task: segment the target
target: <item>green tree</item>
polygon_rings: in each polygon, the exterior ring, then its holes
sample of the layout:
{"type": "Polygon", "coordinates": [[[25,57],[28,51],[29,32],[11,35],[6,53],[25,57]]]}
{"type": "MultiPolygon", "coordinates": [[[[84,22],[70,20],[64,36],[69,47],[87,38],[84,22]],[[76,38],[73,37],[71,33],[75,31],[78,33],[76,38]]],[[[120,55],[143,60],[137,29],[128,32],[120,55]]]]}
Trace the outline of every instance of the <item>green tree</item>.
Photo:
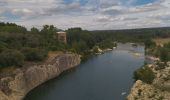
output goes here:
{"type": "Polygon", "coordinates": [[[14,50],[6,50],[0,53],[0,67],[15,66],[22,66],[22,65],[24,61],[24,56],[20,51],[14,50]]]}
{"type": "Polygon", "coordinates": [[[37,28],[33,27],[32,29],[31,27],[31,33],[37,34],[38,32],[39,34],[39,30],[37,28]]]}
{"type": "Polygon", "coordinates": [[[140,80],[146,83],[151,84],[155,78],[155,75],[151,68],[147,67],[149,66],[145,66],[140,68],[134,72],[134,79],[136,80],[140,80]]]}
{"type": "Polygon", "coordinates": [[[40,61],[44,60],[47,56],[47,51],[43,49],[33,48],[23,48],[22,51],[25,57],[25,60],[30,61],[40,61]]]}
{"type": "Polygon", "coordinates": [[[161,61],[166,62],[170,60],[170,56],[169,51],[167,48],[161,48],[160,51],[160,57],[161,61]]]}
{"type": "Polygon", "coordinates": [[[155,42],[154,42],[150,39],[148,39],[144,41],[145,45],[145,48],[151,48],[156,46],[155,42]]]}

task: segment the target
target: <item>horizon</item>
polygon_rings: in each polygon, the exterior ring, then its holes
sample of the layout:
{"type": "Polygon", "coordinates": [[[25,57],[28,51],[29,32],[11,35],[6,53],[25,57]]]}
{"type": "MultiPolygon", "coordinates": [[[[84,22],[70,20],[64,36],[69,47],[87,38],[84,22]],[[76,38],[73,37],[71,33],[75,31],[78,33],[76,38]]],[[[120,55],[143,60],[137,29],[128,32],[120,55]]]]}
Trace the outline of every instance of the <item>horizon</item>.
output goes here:
{"type": "MultiPolygon", "coordinates": [[[[124,31],[125,30],[126,31],[126,30],[142,30],[142,29],[161,29],[161,28],[170,28],[170,26],[165,26],[165,27],[143,27],[143,28],[125,28],[124,29],[122,28],[122,29],[108,29],[108,30],[105,30],[105,29],[101,30],[100,29],[99,30],[87,30],[87,29],[84,29],[82,27],[70,27],[66,29],[60,29],[58,27],[53,25],[54,27],[57,28],[59,31],[65,31],[69,29],[81,28],[82,30],[86,30],[86,31],[124,31]]],[[[38,28],[33,26],[32,27],[28,28],[26,26],[23,25],[20,25],[15,23],[10,23],[10,22],[0,22],[0,23],[3,23],[6,24],[9,23],[9,24],[16,24],[17,26],[20,26],[26,28],[27,31],[31,31],[31,28],[35,28],[38,29],[39,31],[43,29],[43,26],[47,25],[50,26],[50,24],[45,24],[41,26],[41,28],[38,28]]],[[[51,25],[52,25],[52,24],[51,25]]]]}
{"type": "Polygon", "coordinates": [[[28,29],[35,27],[40,29],[43,25],[47,24],[49,25],[53,25],[58,28],[64,30],[73,27],[80,27],[86,30],[111,30],[134,29],[149,28],[166,27],[170,27],[170,1],[166,0],[112,0],[114,1],[106,0],[47,0],[49,1],[43,0],[29,0],[31,1],[23,0],[2,0],[0,3],[0,21],[5,22],[15,23],[22,26],[26,27],[28,29]]]}

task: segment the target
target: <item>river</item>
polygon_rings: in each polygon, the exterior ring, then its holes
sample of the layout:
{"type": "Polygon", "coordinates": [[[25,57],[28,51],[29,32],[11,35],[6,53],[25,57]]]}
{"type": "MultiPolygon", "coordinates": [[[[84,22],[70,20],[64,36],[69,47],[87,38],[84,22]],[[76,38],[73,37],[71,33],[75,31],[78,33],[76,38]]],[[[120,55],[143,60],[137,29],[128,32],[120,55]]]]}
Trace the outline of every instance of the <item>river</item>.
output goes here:
{"type": "Polygon", "coordinates": [[[117,49],[115,49],[112,51],[104,53],[105,54],[95,56],[84,62],[74,69],[70,70],[61,75],[57,78],[51,80],[39,86],[33,90],[26,96],[24,100],[125,100],[132,86],[134,81],[133,78],[133,72],[144,64],[145,57],[144,56],[144,46],[140,45],[136,47],[133,47],[129,44],[119,44],[117,49]]]}

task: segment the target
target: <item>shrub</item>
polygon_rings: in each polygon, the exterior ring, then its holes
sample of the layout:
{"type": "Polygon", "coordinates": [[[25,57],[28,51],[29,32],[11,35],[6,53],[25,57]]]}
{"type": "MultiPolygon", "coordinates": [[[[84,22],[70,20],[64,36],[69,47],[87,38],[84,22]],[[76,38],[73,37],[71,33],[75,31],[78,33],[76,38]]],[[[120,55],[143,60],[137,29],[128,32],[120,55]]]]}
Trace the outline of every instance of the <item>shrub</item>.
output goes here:
{"type": "Polygon", "coordinates": [[[6,47],[7,46],[6,43],[0,41],[0,52],[2,52],[6,47]]]}
{"type": "Polygon", "coordinates": [[[160,100],[164,100],[164,96],[161,96],[157,99],[160,100]]]}
{"type": "Polygon", "coordinates": [[[170,75],[168,75],[162,79],[164,79],[164,81],[169,81],[170,79],[170,75]]]}
{"type": "Polygon", "coordinates": [[[44,60],[47,56],[47,51],[43,49],[33,48],[23,48],[22,51],[23,55],[24,53],[25,59],[25,60],[30,61],[40,61],[44,60]]]}
{"type": "Polygon", "coordinates": [[[151,84],[153,81],[155,77],[155,75],[153,71],[147,66],[145,66],[139,69],[134,72],[134,79],[136,80],[140,80],[146,83],[151,84]]]}
{"type": "Polygon", "coordinates": [[[163,62],[159,62],[159,61],[155,64],[158,66],[154,69],[157,70],[166,69],[164,68],[168,65],[167,64],[163,62]]]}
{"type": "Polygon", "coordinates": [[[152,48],[156,46],[156,43],[150,39],[146,39],[144,42],[145,46],[145,48],[152,48]]]}
{"type": "Polygon", "coordinates": [[[169,61],[170,57],[169,56],[169,50],[166,48],[161,48],[160,51],[160,57],[161,61],[165,62],[169,61]]]}
{"type": "Polygon", "coordinates": [[[99,47],[97,46],[96,45],[93,49],[94,54],[95,53],[98,53],[99,51],[99,47]]]}
{"type": "Polygon", "coordinates": [[[22,66],[22,65],[24,61],[24,56],[20,51],[14,50],[4,50],[6,51],[2,51],[0,54],[0,67],[15,66],[22,66]]]}

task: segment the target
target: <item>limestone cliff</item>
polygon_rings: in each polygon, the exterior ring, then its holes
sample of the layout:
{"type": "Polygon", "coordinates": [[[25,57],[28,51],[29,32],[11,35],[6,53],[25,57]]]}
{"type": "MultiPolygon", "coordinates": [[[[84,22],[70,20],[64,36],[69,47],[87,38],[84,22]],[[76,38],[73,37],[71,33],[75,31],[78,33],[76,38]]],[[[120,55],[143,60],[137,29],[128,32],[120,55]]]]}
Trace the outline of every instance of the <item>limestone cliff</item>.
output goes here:
{"type": "Polygon", "coordinates": [[[31,90],[41,84],[51,79],[56,77],[61,73],[66,70],[74,67],[80,64],[80,56],[76,54],[63,54],[55,56],[53,58],[49,60],[44,63],[40,64],[36,64],[22,68],[18,68],[12,72],[7,75],[0,78],[0,100],[20,100],[31,90]]]}
{"type": "Polygon", "coordinates": [[[168,63],[168,64],[164,69],[156,70],[155,70],[158,66],[155,64],[151,64],[147,66],[150,67],[153,71],[155,73],[156,77],[153,82],[152,84],[147,84],[139,80],[135,82],[134,86],[132,88],[130,93],[127,98],[129,100],[170,100],[170,63],[168,63]]]}

